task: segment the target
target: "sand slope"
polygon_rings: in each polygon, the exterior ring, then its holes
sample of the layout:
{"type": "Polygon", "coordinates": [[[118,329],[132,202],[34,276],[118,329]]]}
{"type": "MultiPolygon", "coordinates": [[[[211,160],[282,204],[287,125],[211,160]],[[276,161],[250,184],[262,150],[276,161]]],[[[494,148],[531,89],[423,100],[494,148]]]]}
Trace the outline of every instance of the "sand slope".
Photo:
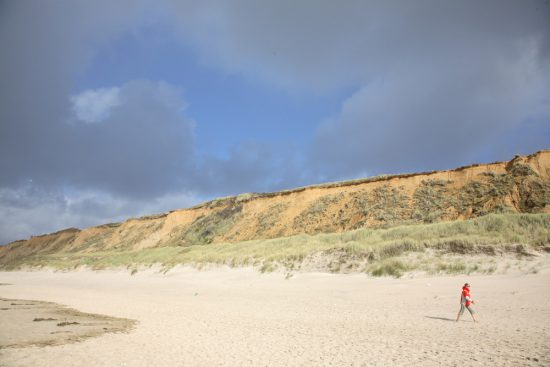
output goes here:
{"type": "Polygon", "coordinates": [[[180,268],[165,275],[149,271],[130,276],[127,272],[100,272],[83,271],[70,273],[36,272],[0,272],[0,283],[12,283],[0,288],[0,298],[33,299],[60,303],[81,311],[139,320],[136,328],[128,334],[109,334],[72,344],[43,347],[11,348],[0,350],[0,366],[80,366],[84,360],[87,366],[405,366],[459,365],[541,366],[550,364],[550,274],[514,275],[401,279],[372,279],[364,275],[298,274],[287,280],[280,274],[259,274],[247,269],[201,271],[180,268]],[[465,280],[471,283],[480,323],[475,325],[466,314],[462,322],[455,323],[460,287],[465,280]]]}

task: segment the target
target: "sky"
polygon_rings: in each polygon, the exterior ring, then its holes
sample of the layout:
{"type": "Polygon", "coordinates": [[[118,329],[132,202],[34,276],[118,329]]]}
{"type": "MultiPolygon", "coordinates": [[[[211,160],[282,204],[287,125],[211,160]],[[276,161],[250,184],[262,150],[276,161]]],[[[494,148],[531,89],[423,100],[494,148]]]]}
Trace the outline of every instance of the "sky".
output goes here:
{"type": "Polygon", "coordinates": [[[324,182],[387,174],[449,169],[466,164],[508,160],[514,156],[550,148],[550,0],[414,1],[170,1],[0,0],[0,244],[69,227],[81,228],[190,206],[213,198],[248,192],[267,192],[324,182]]]}

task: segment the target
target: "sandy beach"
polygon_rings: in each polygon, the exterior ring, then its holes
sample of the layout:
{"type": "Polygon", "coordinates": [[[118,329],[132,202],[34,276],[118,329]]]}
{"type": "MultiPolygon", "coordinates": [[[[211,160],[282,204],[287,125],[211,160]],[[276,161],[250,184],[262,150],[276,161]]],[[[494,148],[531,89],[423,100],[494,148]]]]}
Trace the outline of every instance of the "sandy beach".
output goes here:
{"type": "MultiPolygon", "coordinates": [[[[0,297],[7,299],[36,300],[57,303],[83,312],[136,320],[136,326],[128,333],[110,333],[63,345],[0,348],[0,366],[328,366],[416,366],[455,365],[550,366],[550,272],[545,268],[537,274],[476,276],[422,277],[409,279],[371,278],[363,274],[348,275],[315,273],[297,274],[288,279],[281,273],[261,274],[251,269],[219,269],[198,271],[190,268],[176,268],[165,275],[153,269],[130,275],[127,270],[94,272],[89,270],[70,272],[41,271],[0,272],[0,297]],[[467,312],[459,323],[454,322],[458,309],[460,286],[467,281],[471,284],[480,323],[474,324],[467,312]]],[[[0,312],[0,332],[5,333],[5,329],[7,310],[0,312]]]]}

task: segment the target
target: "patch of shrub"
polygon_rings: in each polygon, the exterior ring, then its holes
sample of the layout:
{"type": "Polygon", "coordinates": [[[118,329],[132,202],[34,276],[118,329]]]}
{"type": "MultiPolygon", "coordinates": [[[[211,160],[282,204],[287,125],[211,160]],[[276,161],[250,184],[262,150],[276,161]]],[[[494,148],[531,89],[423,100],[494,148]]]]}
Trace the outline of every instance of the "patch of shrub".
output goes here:
{"type": "Polygon", "coordinates": [[[513,177],[507,174],[496,174],[491,176],[490,176],[489,180],[490,186],[487,192],[489,196],[496,197],[501,197],[510,194],[514,188],[515,182],[513,177]]]}
{"type": "Polygon", "coordinates": [[[498,203],[492,208],[492,212],[496,214],[510,214],[515,213],[515,212],[514,208],[506,204],[502,203],[498,203]]]}
{"type": "Polygon", "coordinates": [[[193,223],[184,230],[182,239],[186,245],[203,244],[208,244],[212,242],[215,237],[225,234],[233,227],[240,216],[243,208],[242,204],[234,205],[231,204],[220,210],[211,212],[210,214],[197,218],[193,223]]]}
{"type": "Polygon", "coordinates": [[[366,221],[371,220],[388,225],[403,223],[409,218],[411,209],[409,203],[409,197],[404,192],[403,187],[396,188],[387,184],[374,189],[370,192],[364,191],[358,192],[351,201],[356,209],[365,219],[357,224],[356,228],[364,225],[366,221]]]}
{"type": "Polygon", "coordinates": [[[403,194],[403,189],[392,187],[388,185],[384,185],[373,190],[370,205],[375,220],[382,221],[391,224],[403,221],[407,215],[407,212],[410,210],[409,205],[409,198],[403,194]]]}
{"type": "Polygon", "coordinates": [[[550,204],[550,183],[547,182],[538,177],[533,177],[522,181],[518,186],[521,200],[520,201],[520,207],[524,212],[535,213],[540,211],[550,204]]]}
{"type": "Polygon", "coordinates": [[[327,211],[330,206],[343,200],[344,196],[344,193],[340,193],[336,194],[324,195],[312,203],[296,217],[294,218],[293,225],[293,229],[299,231],[304,228],[308,228],[307,233],[314,233],[331,231],[335,231],[339,228],[336,227],[336,221],[327,221],[327,211]]]}
{"type": "Polygon", "coordinates": [[[488,200],[488,185],[478,181],[474,181],[468,183],[461,188],[459,196],[460,200],[460,204],[459,209],[464,212],[472,208],[472,214],[476,215],[481,215],[485,214],[484,209],[484,205],[488,200]]]}
{"type": "Polygon", "coordinates": [[[505,200],[513,191],[518,180],[509,174],[499,174],[492,172],[487,172],[482,174],[487,179],[474,181],[468,183],[458,190],[457,194],[458,200],[456,205],[458,212],[463,213],[470,211],[473,216],[480,216],[492,213],[504,213],[515,212],[514,208],[506,204],[505,200]]]}
{"type": "Polygon", "coordinates": [[[263,232],[268,230],[274,226],[277,222],[281,213],[285,211],[289,207],[288,203],[278,203],[273,205],[266,211],[261,213],[261,214],[258,218],[258,232],[263,232]]]}
{"type": "Polygon", "coordinates": [[[412,214],[412,219],[426,223],[430,223],[441,220],[447,210],[455,205],[455,200],[447,186],[450,181],[442,180],[423,180],[419,186],[415,191],[413,195],[414,206],[414,210],[412,214]]]}
{"type": "Polygon", "coordinates": [[[527,164],[516,161],[513,161],[508,165],[507,170],[514,176],[538,176],[536,172],[532,169],[532,167],[527,164]]]}

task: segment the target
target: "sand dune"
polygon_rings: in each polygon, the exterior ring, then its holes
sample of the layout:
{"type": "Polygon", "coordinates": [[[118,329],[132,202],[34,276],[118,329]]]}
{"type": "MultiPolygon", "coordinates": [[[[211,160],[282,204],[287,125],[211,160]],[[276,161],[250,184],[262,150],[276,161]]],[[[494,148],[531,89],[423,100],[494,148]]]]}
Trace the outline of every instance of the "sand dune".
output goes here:
{"type": "MultiPolygon", "coordinates": [[[[201,271],[179,267],[166,275],[147,270],[132,276],[125,271],[84,271],[65,273],[45,271],[0,273],[0,283],[11,283],[0,287],[0,297],[14,299],[32,299],[60,303],[81,311],[137,320],[138,324],[130,333],[108,334],[65,345],[0,349],[0,366],[332,366],[411,366],[460,365],[537,366],[550,365],[550,273],[545,269],[537,274],[401,279],[371,279],[362,274],[338,275],[315,273],[297,274],[285,281],[283,274],[260,274],[248,269],[222,269],[201,271]],[[457,312],[460,287],[466,281],[471,283],[480,323],[474,324],[467,314],[459,324],[453,321],[457,312]]],[[[0,312],[0,324],[6,315],[0,312]]]]}

